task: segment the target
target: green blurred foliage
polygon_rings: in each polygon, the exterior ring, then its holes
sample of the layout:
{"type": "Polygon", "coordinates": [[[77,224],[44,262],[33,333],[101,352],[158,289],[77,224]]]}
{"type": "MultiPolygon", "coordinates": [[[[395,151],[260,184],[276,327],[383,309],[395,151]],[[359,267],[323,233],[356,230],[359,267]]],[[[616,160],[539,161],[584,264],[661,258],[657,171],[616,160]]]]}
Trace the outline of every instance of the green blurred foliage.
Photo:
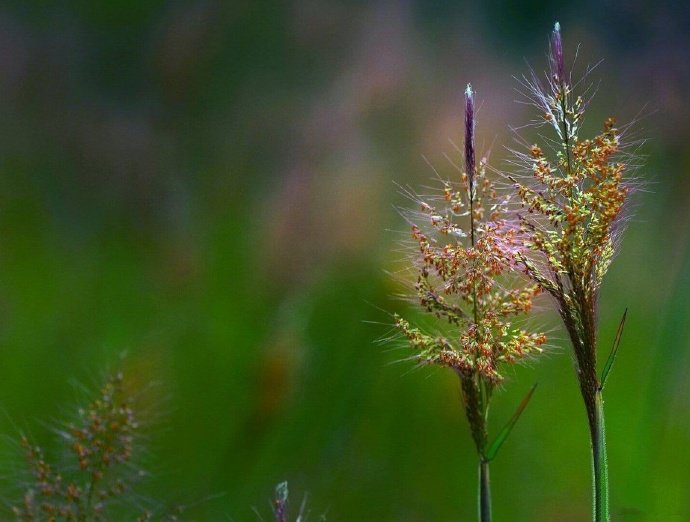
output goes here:
{"type": "MultiPolygon", "coordinates": [[[[601,351],[606,354],[625,306],[630,310],[619,356],[606,389],[612,508],[617,520],[684,520],[690,518],[689,386],[684,369],[690,366],[690,264],[688,183],[690,123],[687,8],[659,3],[653,11],[643,3],[458,3],[449,8],[424,2],[259,1],[255,2],[47,2],[7,1],[0,8],[0,408],[0,431],[12,438],[23,428],[50,449],[52,435],[45,425],[75,403],[74,383],[96,383],[106,369],[121,366],[133,382],[160,383],[148,409],[150,497],[190,504],[189,518],[201,520],[256,520],[252,505],[266,514],[275,483],[289,479],[293,505],[308,491],[313,514],[327,511],[329,520],[472,520],[475,509],[475,457],[460,405],[457,380],[446,371],[413,368],[403,347],[374,343],[389,333],[390,312],[409,309],[393,297],[402,287],[385,272],[401,265],[397,241],[406,228],[392,206],[407,204],[392,182],[420,187],[433,177],[421,154],[448,176],[454,172],[442,156],[461,140],[461,95],[469,80],[480,94],[479,139],[499,166],[512,139],[506,125],[518,125],[531,115],[515,99],[513,75],[524,73],[523,56],[541,70],[552,21],[561,20],[569,54],[582,41],[577,64],[606,60],[593,75],[603,83],[586,121],[592,130],[610,113],[628,122],[646,105],[637,133],[652,140],[645,146],[647,191],[635,195],[636,212],[604,287],[601,305],[601,351]]],[[[554,326],[554,352],[533,366],[517,368],[496,400],[492,417],[498,430],[535,380],[540,388],[492,468],[496,520],[587,520],[590,486],[586,425],[564,334],[548,312],[543,321],[554,326]]],[[[10,492],[15,464],[8,458],[2,474],[10,492]]]]}

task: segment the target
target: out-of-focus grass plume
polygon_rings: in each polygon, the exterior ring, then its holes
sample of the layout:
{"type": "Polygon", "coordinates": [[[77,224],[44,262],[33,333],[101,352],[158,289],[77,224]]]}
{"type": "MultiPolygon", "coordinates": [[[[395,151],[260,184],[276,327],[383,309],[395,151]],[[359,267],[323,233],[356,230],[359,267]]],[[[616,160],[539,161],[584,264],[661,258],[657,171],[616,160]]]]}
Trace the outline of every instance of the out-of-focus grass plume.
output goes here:
{"type": "MultiPolygon", "coordinates": [[[[453,397],[457,385],[451,373],[422,368],[424,379],[396,363],[405,352],[380,350],[372,341],[388,332],[389,315],[405,307],[389,298],[399,289],[381,267],[394,271],[401,261],[393,248],[405,226],[392,208],[405,202],[392,182],[419,187],[434,177],[421,154],[448,177],[454,172],[442,154],[458,154],[448,140],[462,143],[463,87],[470,81],[482,95],[477,142],[499,168],[512,138],[505,125],[521,126],[531,115],[514,90],[526,56],[537,71],[546,67],[545,45],[554,19],[567,29],[566,56],[581,42],[576,68],[606,60],[590,77],[605,85],[589,108],[582,132],[596,131],[607,115],[629,122],[646,106],[637,127],[648,142],[647,191],[634,195],[635,216],[601,290],[600,342],[612,343],[623,308],[629,308],[624,335],[607,392],[609,455],[612,512],[621,520],[690,519],[690,452],[684,451],[690,429],[690,384],[684,372],[690,365],[690,177],[690,117],[689,12],[680,3],[518,2],[453,3],[445,7],[414,1],[175,2],[145,1],[51,3],[9,0],[0,7],[0,397],[2,434],[55,417],[75,403],[70,381],[86,382],[126,351],[124,374],[142,383],[163,382],[163,427],[151,431],[150,497],[198,501],[197,519],[254,520],[252,509],[271,497],[273,485],[286,478],[294,491],[309,491],[313,511],[340,520],[470,520],[474,511],[474,448],[453,397]]],[[[511,437],[493,468],[496,520],[584,520],[589,514],[586,430],[563,331],[553,332],[564,353],[505,376],[541,385],[520,422],[520,436],[511,437]]],[[[494,403],[493,419],[508,419],[525,388],[509,385],[494,403]]],[[[35,428],[36,443],[51,453],[55,441],[35,428]]]]}

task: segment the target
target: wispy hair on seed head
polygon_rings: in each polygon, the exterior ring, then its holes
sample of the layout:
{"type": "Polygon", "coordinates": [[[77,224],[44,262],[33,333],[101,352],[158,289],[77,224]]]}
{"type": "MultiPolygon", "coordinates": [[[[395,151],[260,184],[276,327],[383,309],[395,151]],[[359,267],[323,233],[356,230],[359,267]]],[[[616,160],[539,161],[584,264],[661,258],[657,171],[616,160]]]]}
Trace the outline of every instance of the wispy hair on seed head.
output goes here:
{"type": "Polygon", "coordinates": [[[441,177],[438,170],[433,168],[439,187],[420,196],[410,187],[401,187],[402,194],[414,207],[402,209],[401,213],[413,232],[401,247],[408,252],[407,270],[412,276],[411,299],[446,326],[438,329],[446,334],[430,334],[396,316],[396,324],[400,332],[415,349],[419,361],[447,366],[467,375],[477,372],[496,384],[501,378],[496,366],[539,352],[545,338],[540,334],[527,334],[525,330],[514,329],[515,321],[511,318],[512,330],[501,325],[507,317],[527,312],[537,291],[535,285],[526,285],[514,271],[520,249],[518,224],[505,211],[510,198],[499,192],[490,176],[485,157],[477,164],[475,142],[475,93],[469,83],[465,90],[463,168],[448,158],[457,173],[455,180],[441,177]],[[476,336],[488,336],[490,331],[500,335],[492,338],[484,337],[482,342],[491,347],[479,353],[474,345],[476,336]]]}

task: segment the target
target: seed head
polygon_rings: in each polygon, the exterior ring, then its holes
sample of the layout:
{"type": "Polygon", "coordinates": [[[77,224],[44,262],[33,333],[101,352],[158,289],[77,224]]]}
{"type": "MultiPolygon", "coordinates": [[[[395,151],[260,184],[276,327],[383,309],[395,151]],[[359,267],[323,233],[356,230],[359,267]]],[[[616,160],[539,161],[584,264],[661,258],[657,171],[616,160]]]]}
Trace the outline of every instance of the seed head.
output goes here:
{"type": "Polygon", "coordinates": [[[500,194],[487,173],[486,159],[476,163],[474,140],[474,94],[469,84],[465,92],[465,174],[459,182],[445,181],[439,196],[423,198],[411,195],[419,210],[408,213],[412,234],[415,301],[426,311],[449,325],[443,335],[430,335],[413,326],[405,320],[396,316],[396,327],[414,350],[419,363],[433,363],[452,368],[464,378],[480,377],[493,385],[501,380],[499,364],[513,363],[531,354],[540,352],[546,338],[541,334],[533,334],[515,326],[515,317],[525,315],[532,308],[532,300],[540,291],[536,284],[526,284],[515,272],[524,249],[520,242],[521,231],[517,223],[507,217],[507,197],[500,194]]]}
{"type": "MultiPolygon", "coordinates": [[[[527,90],[526,95],[540,111],[546,111],[555,136],[545,138],[541,146],[536,144],[516,153],[515,164],[523,168],[509,177],[515,190],[524,245],[529,249],[521,257],[522,268],[531,279],[552,295],[574,348],[579,378],[597,384],[596,329],[596,313],[599,291],[604,277],[613,259],[625,216],[626,202],[633,186],[630,172],[634,165],[634,155],[628,151],[629,144],[624,141],[625,131],[618,128],[613,118],[607,118],[600,133],[590,137],[580,136],[580,124],[588,103],[582,101],[585,94],[568,85],[562,71],[563,54],[560,36],[560,27],[557,23],[550,38],[552,82],[544,89],[532,74],[532,80],[523,82],[527,90]]],[[[595,405],[589,400],[587,413],[593,418],[595,405]]]]}

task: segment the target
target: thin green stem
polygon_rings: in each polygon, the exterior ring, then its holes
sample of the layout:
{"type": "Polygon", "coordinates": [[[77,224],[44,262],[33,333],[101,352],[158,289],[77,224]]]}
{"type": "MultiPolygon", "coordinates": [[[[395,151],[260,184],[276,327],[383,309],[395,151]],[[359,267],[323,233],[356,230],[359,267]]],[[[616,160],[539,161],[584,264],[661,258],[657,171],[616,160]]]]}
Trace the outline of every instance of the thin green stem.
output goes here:
{"type": "MultiPolygon", "coordinates": [[[[577,364],[577,375],[581,393],[587,414],[591,443],[592,458],[593,516],[593,522],[609,522],[610,518],[608,499],[608,472],[606,450],[604,412],[602,389],[596,373],[596,353],[593,329],[589,328],[584,331],[578,331],[577,323],[582,324],[583,320],[578,320],[566,312],[562,316],[572,341],[577,364]]],[[[593,320],[587,323],[592,324],[593,320]]]]}
{"type": "Polygon", "coordinates": [[[610,521],[609,504],[608,475],[608,466],[606,450],[604,410],[603,398],[601,391],[597,391],[595,396],[596,410],[596,428],[593,433],[592,444],[593,470],[594,505],[593,512],[593,520],[596,522],[606,522],[610,521]]]}
{"type": "Polygon", "coordinates": [[[479,469],[478,507],[479,518],[479,522],[491,522],[492,518],[491,499],[489,467],[489,462],[480,456],[479,469]]]}

